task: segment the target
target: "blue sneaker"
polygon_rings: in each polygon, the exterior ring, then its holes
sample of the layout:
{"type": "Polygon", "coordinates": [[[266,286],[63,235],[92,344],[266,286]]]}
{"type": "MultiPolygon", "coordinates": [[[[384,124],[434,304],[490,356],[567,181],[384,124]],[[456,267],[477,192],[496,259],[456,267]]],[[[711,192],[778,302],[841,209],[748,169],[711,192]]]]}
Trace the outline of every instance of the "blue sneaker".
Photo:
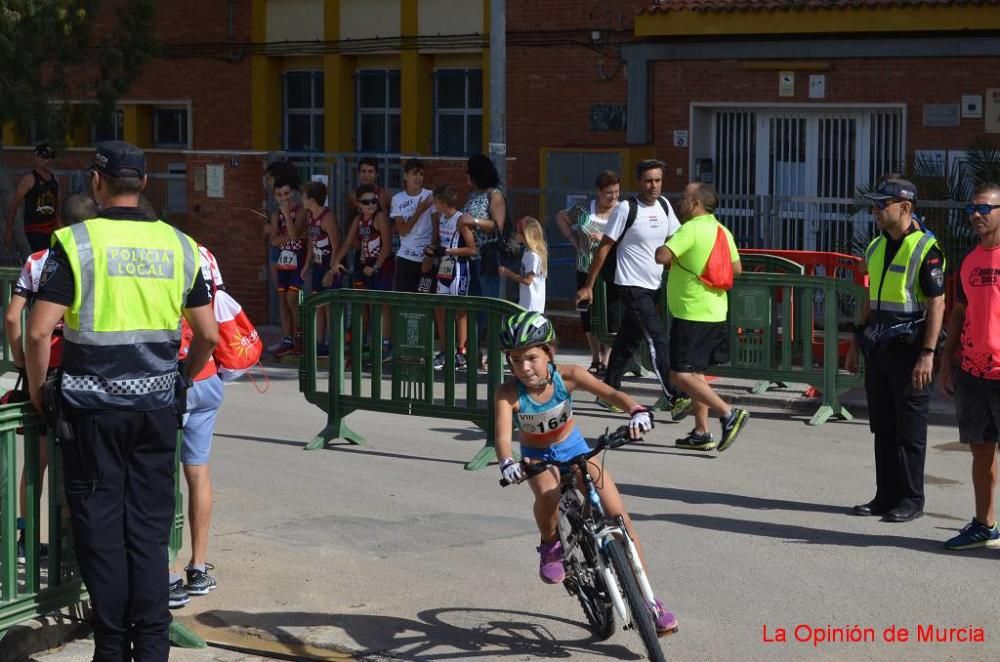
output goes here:
{"type": "Polygon", "coordinates": [[[995,522],[992,527],[988,527],[973,518],[970,523],[963,528],[958,535],[943,543],[946,549],[956,551],[973,549],[983,547],[995,547],[1000,546],[1000,529],[995,522]]]}

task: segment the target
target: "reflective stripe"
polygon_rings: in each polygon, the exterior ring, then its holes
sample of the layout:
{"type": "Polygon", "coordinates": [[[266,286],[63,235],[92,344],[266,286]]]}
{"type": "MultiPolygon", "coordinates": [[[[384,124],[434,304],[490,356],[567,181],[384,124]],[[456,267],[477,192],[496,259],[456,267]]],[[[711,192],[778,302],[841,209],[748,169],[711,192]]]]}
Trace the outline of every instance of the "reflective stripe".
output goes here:
{"type": "Polygon", "coordinates": [[[171,391],[174,387],[177,372],[151,377],[122,380],[114,380],[92,375],[75,376],[64,372],[61,381],[63,391],[96,392],[111,395],[141,395],[171,391]]]}
{"type": "Polygon", "coordinates": [[[880,310],[888,312],[912,313],[922,311],[923,307],[918,303],[908,301],[904,303],[881,301],[879,306],[880,310]]]}
{"type": "Polygon", "coordinates": [[[923,257],[923,253],[924,249],[931,240],[931,236],[925,233],[918,242],[910,256],[907,268],[905,291],[908,303],[914,299],[916,276],[919,270],[923,257]]]}
{"type": "MultiPolygon", "coordinates": [[[[175,232],[184,252],[184,281],[185,293],[189,291],[193,287],[195,276],[195,257],[194,250],[188,237],[176,227],[171,227],[175,232]]],[[[186,295],[182,294],[182,309],[186,301],[186,295]]]]}
{"type": "Polygon", "coordinates": [[[866,251],[866,263],[870,262],[873,255],[878,247],[879,242],[883,239],[883,237],[879,237],[874,240],[869,245],[866,251]]]}
{"type": "Polygon", "coordinates": [[[76,252],[80,267],[80,298],[81,304],[78,316],[78,322],[81,331],[93,332],[94,326],[95,309],[94,302],[94,271],[92,245],[86,224],[80,223],[70,226],[76,245],[76,252]]]}
{"type": "Polygon", "coordinates": [[[146,343],[165,343],[178,342],[181,337],[181,330],[136,330],[111,332],[78,331],[65,327],[64,336],[67,341],[82,345],[132,345],[146,343]]]}

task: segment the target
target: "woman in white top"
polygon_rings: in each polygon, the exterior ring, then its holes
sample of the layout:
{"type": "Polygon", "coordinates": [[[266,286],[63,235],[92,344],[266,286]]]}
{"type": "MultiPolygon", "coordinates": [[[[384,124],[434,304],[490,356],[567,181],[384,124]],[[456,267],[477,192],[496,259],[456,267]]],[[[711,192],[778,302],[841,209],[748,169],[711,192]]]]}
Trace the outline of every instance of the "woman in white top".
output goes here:
{"type": "Polygon", "coordinates": [[[545,281],[547,273],[547,265],[548,251],[543,229],[540,222],[532,217],[524,217],[517,222],[517,240],[525,246],[522,256],[521,273],[517,274],[502,265],[498,267],[498,273],[502,277],[511,279],[520,284],[519,305],[529,311],[544,313],[545,305],[545,281]]]}
{"type": "MultiPolygon", "coordinates": [[[[563,235],[577,250],[576,278],[578,288],[585,284],[594,251],[601,241],[610,215],[619,203],[621,188],[619,175],[612,170],[605,170],[598,175],[595,184],[598,196],[588,204],[580,203],[569,209],[558,212],[556,218],[558,226],[563,235]]],[[[607,368],[611,347],[600,343],[591,332],[590,309],[580,311],[581,322],[592,353],[592,362],[588,371],[602,379],[607,368]]],[[[621,309],[613,288],[606,288],[608,329],[613,333],[620,327],[621,309]]]]}

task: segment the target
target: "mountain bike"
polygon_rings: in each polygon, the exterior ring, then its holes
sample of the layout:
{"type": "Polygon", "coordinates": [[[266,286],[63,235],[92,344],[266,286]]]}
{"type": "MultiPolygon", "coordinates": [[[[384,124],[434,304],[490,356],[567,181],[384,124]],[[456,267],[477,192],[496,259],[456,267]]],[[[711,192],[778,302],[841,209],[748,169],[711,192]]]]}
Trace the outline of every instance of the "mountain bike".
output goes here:
{"type": "MultiPolygon", "coordinates": [[[[524,463],[524,481],[556,465],[560,471],[560,493],[558,532],[563,547],[565,576],[563,584],[567,591],[578,599],[593,634],[599,640],[605,640],[614,633],[616,614],[626,630],[637,631],[651,660],[665,661],[654,623],[654,594],[634,543],[628,534],[623,517],[610,518],[605,514],[594,479],[587,470],[588,461],[605,450],[617,448],[631,441],[628,425],[622,426],[613,432],[602,435],[591,450],[562,463],[546,461],[524,463]]],[[[501,478],[500,484],[503,488],[511,483],[501,478]]]]}

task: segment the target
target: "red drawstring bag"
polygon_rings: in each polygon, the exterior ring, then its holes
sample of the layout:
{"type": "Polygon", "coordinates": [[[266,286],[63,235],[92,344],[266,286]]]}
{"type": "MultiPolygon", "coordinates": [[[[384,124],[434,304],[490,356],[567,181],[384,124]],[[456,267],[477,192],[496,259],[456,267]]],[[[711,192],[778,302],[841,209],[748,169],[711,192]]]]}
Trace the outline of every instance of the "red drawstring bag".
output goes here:
{"type": "Polygon", "coordinates": [[[699,277],[702,282],[712,288],[724,290],[730,290],[734,283],[734,275],[728,239],[725,231],[721,224],[717,226],[716,239],[703,271],[699,277]]]}
{"type": "Polygon", "coordinates": [[[213,302],[215,316],[218,323],[220,340],[214,351],[213,356],[217,364],[220,378],[226,382],[236,380],[259,362],[263,349],[263,343],[254,326],[239,303],[224,290],[216,290],[213,302]]]}

